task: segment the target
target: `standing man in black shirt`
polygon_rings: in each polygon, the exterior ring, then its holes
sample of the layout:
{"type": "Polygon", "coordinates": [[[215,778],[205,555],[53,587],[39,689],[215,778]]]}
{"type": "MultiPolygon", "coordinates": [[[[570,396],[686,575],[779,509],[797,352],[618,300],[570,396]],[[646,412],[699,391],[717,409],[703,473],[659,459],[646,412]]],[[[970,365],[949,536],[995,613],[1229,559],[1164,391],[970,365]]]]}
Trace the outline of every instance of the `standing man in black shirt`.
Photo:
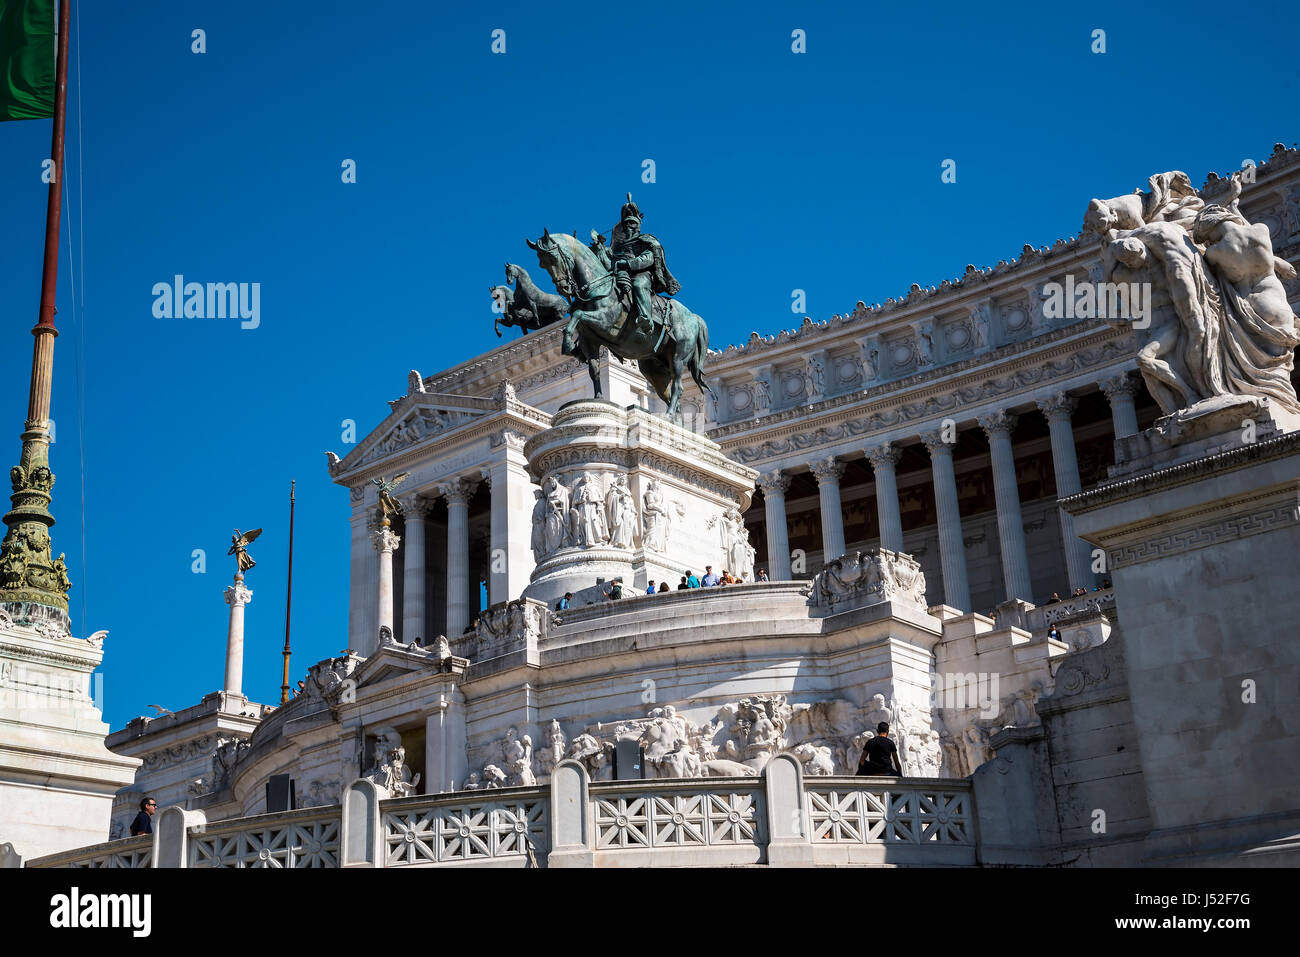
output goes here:
{"type": "Polygon", "coordinates": [[[877,734],[866,742],[856,775],[866,776],[879,775],[902,776],[902,769],[899,760],[897,746],[889,737],[889,726],[887,722],[880,722],[877,727],[877,734]]]}
{"type": "Polygon", "coordinates": [[[157,807],[156,801],[150,797],[145,797],[140,803],[140,810],[130,826],[129,833],[133,837],[152,833],[151,817],[156,813],[157,807]]]}

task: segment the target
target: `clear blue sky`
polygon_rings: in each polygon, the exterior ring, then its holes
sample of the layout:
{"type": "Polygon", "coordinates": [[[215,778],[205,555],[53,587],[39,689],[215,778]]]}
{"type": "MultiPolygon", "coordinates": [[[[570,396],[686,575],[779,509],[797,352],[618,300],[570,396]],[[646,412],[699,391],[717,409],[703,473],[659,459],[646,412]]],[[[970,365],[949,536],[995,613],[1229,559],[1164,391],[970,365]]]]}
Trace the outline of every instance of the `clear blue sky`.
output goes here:
{"type": "MultiPolygon", "coordinates": [[[[67,187],[55,370],[55,550],[68,552],[75,632],[106,628],[105,715],[115,729],[154,702],[179,711],[222,684],[230,529],[262,526],[247,622],[245,691],[264,703],[279,700],[289,478],[298,479],[293,676],[347,643],[348,494],[328,480],[323,449],[346,453],[340,422],[355,418],[362,436],[384,417],[412,367],[427,375],[496,345],[487,290],[509,259],[538,272],[523,237],[613,224],[628,189],[665,245],[685,302],[709,322],[714,348],[795,325],[790,291],[807,290],[807,314],[819,319],[944,279],[1077,232],[1088,198],[1130,192],[1154,172],[1181,167],[1197,182],[1300,139],[1296,5],[1272,1],[1232,10],[1211,3],[1090,3],[1073,12],[1045,4],[682,3],[481,5],[462,13],[437,3],[83,2],[73,40],[67,187]],[[195,281],[261,282],[261,325],[153,318],[151,287],[179,273],[195,281]],[[506,30],[506,55],[490,53],[492,29],[506,30]],[[192,549],[207,549],[207,574],[192,573],[192,549]],[[342,184],[340,163],[355,159],[359,182],[342,184]],[[1107,53],[1089,52],[1094,28],[1106,30],[1107,53]],[[957,160],[957,183],[941,183],[941,162],[957,160]],[[192,29],[206,30],[206,54],[191,53],[192,29]],[[807,54],[791,53],[793,29],[806,30],[807,54]],[[657,183],[641,183],[643,159],[657,162],[657,183]]],[[[50,121],[0,124],[0,362],[0,466],[17,463],[38,297],[50,121]]]]}

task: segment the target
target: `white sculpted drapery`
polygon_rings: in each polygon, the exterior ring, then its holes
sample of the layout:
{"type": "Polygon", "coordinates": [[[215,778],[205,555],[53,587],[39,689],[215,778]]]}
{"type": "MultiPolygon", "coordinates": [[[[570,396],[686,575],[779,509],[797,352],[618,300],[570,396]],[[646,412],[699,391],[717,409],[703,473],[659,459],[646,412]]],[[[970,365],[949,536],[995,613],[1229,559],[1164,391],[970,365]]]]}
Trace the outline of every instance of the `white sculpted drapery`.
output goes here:
{"type": "Polygon", "coordinates": [[[643,496],[643,544],[645,548],[666,553],[669,523],[669,514],[660,483],[651,479],[643,496]]]}
{"type": "Polygon", "coordinates": [[[606,508],[609,525],[610,546],[617,548],[632,548],[638,524],[638,519],[635,503],[625,475],[620,475],[615,478],[606,497],[606,508]]]}
{"type": "Polygon", "coordinates": [[[1150,177],[1149,191],[1107,200],[1091,200],[1084,224],[1103,238],[1104,282],[1148,285],[1152,292],[1142,324],[1134,324],[1142,343],[1137,362],[1143,378],[1164,414],[1189,416],[1266,398],[1286,412],[1300,416],[1300,403],[1290,382],[1294,351],[1300,340],[1282,281],[1296,278],[1295,268],[1274,255],[1267,226],[1249,223],[1237,209],[1242,173],[1233,173],[1218,204],[1207,204],[1183,173],[1175,171],[1150,177]]]}

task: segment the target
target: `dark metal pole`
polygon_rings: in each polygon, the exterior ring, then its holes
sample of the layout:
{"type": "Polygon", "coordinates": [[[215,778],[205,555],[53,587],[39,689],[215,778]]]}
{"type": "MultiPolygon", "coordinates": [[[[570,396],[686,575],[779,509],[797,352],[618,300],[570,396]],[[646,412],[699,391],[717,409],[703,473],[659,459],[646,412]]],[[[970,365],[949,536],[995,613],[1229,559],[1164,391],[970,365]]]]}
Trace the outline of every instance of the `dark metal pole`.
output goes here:
{"type": "Polygon", "coordinates": [[[289,536],[288,573],[286,596],[285,643],[283,653],[283,681],[281,689],[281,706],[289,701],[290,694],[289,678],[290,670],[290,634],[294,525],[295,496],[296,480],[291,480],[289,536]]]}

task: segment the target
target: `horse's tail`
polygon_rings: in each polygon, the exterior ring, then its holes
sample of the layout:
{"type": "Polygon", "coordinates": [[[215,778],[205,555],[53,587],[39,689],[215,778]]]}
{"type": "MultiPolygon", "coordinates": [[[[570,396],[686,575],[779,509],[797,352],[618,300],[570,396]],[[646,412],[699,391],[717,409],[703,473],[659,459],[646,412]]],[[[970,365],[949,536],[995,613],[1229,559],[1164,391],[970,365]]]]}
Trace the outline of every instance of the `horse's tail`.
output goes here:
{"type": "Polygon", "coordinates": [[[703,365],[708,353],[708,331],[707,326],[701,318],[696,316],[698,326],[688,367],[695,382],[703,394],[707,392],[717,400],[717,396],[707,384],[703,372],[703,365]]]}

